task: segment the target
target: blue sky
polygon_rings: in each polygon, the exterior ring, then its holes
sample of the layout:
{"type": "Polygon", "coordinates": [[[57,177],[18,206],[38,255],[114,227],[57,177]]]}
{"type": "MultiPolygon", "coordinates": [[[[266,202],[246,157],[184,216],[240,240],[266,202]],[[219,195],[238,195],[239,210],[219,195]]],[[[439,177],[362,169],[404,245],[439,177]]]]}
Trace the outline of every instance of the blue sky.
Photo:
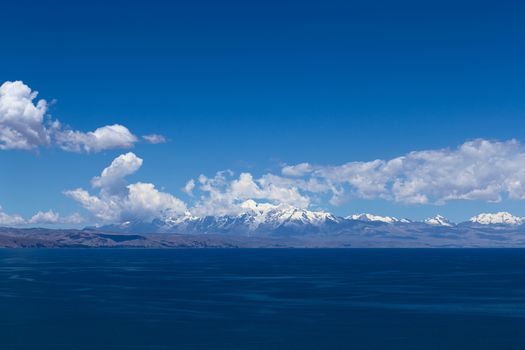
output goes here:
{"type": "MultiPolygon", "coordinates": [[[[0,82],[18,80],[40,93],[35,100],[47,100],[46,119],[57,120],[75,130],[86,132],[108,125],[121,124],[135,135],[161,134],[169,140],[161,144],[135,142],[133,148],[117,147],[94,151],[67,152],[52,143],[29,150],[12,149],[0,151],[0,203],[4,212],[29,218],[38,211],[54,210],[64,216],[77,212],[92,222],[97,218],[63,191],[82,188],[96,195],[89,182],[118,156],[131,151],[144,161],[141,168],[127,177],[128,183],[147,182],[185,202],[190,209],[201,196],[192,198],[181,190],[189,180],[203,174],[212,179],[217,171],[232,169],[234,179],[246,171],[256,180],[269,173],[279,175],[283,166],[307,163],[321,167],[357,161],[387,160],[419,150],[455,149],[469,140],[484,139],[494,141],[523,140],[525,101],[523,91],[525,53],[524,36],[525,5],[519,1],[436,2],[302,1],[226,2],[92,1],[80,4],[62,1],[26,2],[4,3],[0,18],[4,31],[0,53],[0,82]]],[[[508,210],[518,215],[525,215],[522,198],[515,193],[499,189],[503,197],[497,202],[479,197],[413,204],[384,195],[352,195],[335,205],[329,193],[314,193],[308,207],[326,209],[342,216],[362,211],[421,219],[439,212],[458,222],[482,211],[508,210]]],[[[509,156],[522,155],[520,151],[509,151],[509,156]]]]}

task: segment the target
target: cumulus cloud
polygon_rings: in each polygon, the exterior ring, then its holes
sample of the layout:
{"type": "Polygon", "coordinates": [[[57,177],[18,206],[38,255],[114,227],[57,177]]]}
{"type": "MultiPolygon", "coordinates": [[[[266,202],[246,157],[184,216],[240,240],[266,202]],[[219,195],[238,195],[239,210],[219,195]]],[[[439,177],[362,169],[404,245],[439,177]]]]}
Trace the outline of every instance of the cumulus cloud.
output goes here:
{"type": "Polygon", "coordinates": [[[103,189],[110,193],[115,193],[126,187],[124,178],[136,172],[143,165],[143,160],[130,151],[129,153],[123,154],[114,159],[110,165],[102,171],[101,175],[93,178],[91,182],[93,187],[103,189]]]}
{"type": "Polygon", "coordinates": [[[289,182],[302,191],[315,193],[328,192],[332,194],[332,204],[337,204],[353,198],[375,199],[379,198],[407,204],[442,204],[454,200],[478,200],[492,202],[499,202],[506,196],[515,199],[525,199],[525,146],[516,140],[502,142],[477,139],[465,143],[454,149],[446,149],[415,151],[399,157],[388,160],[375,160],[367,162],[350,162],[339,166],[307,165],[303,163],[296,166],[287,166],[282,169],[283,178],[273,177],[274,182],[289,182]],[[295,176],[301,176],[298,180],[295,176]]]}
{"type": "Polygon", "coordinates": [[[51,225],[56,224],[80,224],[85,221],[83,217],[78,213],[74,213],[68,216],[64,217],[58,213],[52,210],[49,210],[45,212],[39,211],[29,219],[26,223],[33,224],[49,224],[51,225]]]}
{"type": "MultiPolygon", "coordinates": [[[[111,149],[126,149],[131,148],[140,140],[127,127],[118,124],[102,126],[93,131],[85,132],[66,128],[57,120],[45,115],[48,111],[48,103],[43,99],[37,100],[38,92],[33,90],[21,81],[6,81],[0,87],[0,150],[9,150],[13,149],[30,150],[48,146],[55,146],[70,152],[98,152],[111,149]]],[[[153,134],[142,137],[147,142],[156,144],[166,141],[164,136],[153,134]]]]}
{"type": "Polygon", "coordinates": [[[138,138],[129,131],[129,129],[124,126],[117,124],[97,128],[94,132],[84,132],[69,130],[61,130],[56,132],[55,139],[58,146],[65,151],[79,152],[83,151],[88,152],[98,152],[109,149],[128,148],[132,148],[134,144],[138,141],[138,138]]]}
{"type": "Polygon", "coordinates": [[[10,215],[4,212],[1,206],[0,207],[0,225],[3,226],[15,226],[22,225],[26,223],[26,220],[22,217],[18,215],[10,215]]]}
{"type": "Polygon", "coordinates": [[[199,200],[191,210],[193,214],[198,216],[213,215],[223,215],[236,214],[246,211],[242,204],[248,200],[265,200],[271,203],[292,205],[301,208],[305,208],[309,206],[310,202],[310,197],[300,194],[297,187],[292,184],[283,185],[275,183],[264,178],[254,179],[253,175],[249,173],[242,173],[236,178],[231,171],[223,171],[217,173],[214,177],[210,178],[203,175],[199,177],[197,183],[190,181],[185,188],[197,189],[200,194],[199,200]]]}
{"type": "Polygon", "coordinates": [[[249,173],[242,173],[236,178],[231,171],[220,172],[211,178],[201,175],[197,181],[191,180],[184,188],[185,192],[198,198],[192,212],[197,215],[222,215],[239,213],[243,211],[242,203],[248,200],[264,200],[274,204],[286,204],[304,208],[314,203],[319,203],[327,197],[332,205],[339,205],[353,199],[379,199],[408,204],[426,204],[441,205],[453,200],[474,200],[490,202],[498,202],[505,198],[521,200],[525,199],[525,146],[516,140],[502,142],[479,139],[466,142],[456,148],[416,151],[394,158],[385,160],[379,159],[366,162],[350,162],[340,165],[317,165],[306,163],[282,166],[280,175],[268,173],[256,179],[249,173]]]}
{"type": "Polygon", "coordinates": [[[5,213],[0,205],[0,226],[18,226],[32,224],[30,225],[43,224],[49,225],[60,224],[79,224],[84,222],[84,218],[80,214],[76,213],[63,217],[58,213],[52,210],[44,211],[39,211],[35,214],[29,219],[25,219],[25,218],[19,215],[10,215],[5,213]]]}
{"type": "Polygon", "coordinates": [[[22,149],[27,150],[36,148],[42,145],[48,145],[50,142],[50,136],[48,131],[44,124],[44,117],[46,113],[48,105],[46,101],[42,99],[35,102],[38,92],[31,89],[20,81],[8,82],[3,83],[0,87],[0,149],[22,149]]]}
{"type": "Polygon", "coordinates": [[[60,219],[60,215],[52,210],[50,210],[45,212],[40,211],[33,215],[29,221],[30,224],[54,224],[59,223],[60,219]]]}
{"type": "Polygon", "coordinates": [[[91,182],[94,189],[98,190],[98,194],[90,194],[87,190],[80,188],[68,191],[64,193],[78,202],[98,219],[107,222],[120,222],[140,220],[149,221],[157,218],[172,217],[184,214],[187,210],[184,202],[168,193],[159,191],[153,184],[140,182],[131,184],[126,183],[125,177],[134,173],[142,166],[143,161],[132,152],[116,157],[109,166],[102,171],[101,175],[93,178],[91,182]]]}

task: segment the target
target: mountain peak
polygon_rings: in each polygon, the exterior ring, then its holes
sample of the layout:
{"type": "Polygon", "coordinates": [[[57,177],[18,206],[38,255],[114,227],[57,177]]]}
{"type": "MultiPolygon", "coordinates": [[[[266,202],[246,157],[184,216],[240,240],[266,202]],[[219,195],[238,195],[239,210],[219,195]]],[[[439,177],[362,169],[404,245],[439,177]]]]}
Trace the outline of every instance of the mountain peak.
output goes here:
{"type": "Polygon", "coordinates": [[[453,226],[452,222],[451,222],[446,218],[443,216],[438,214],[434,217],[426,219],[424,222],[429,225],[440,226],[446,226],[448,227],[453,226]]]}
{"type": "Polygon", "coordinates": [[[360,221],[373,222],[377,222],[392,223],[399,222],[400,220],[394,217],[386,216],[379,216],[371,214],[366,213],[363,213],[359,214],[355,214],[348,217],[347,218],[347,219],[360,221]]]}
{"type": "Polygon", "coordinates": [[[268,203],[257,203],[252,200],[248,200],[241,205],[245,212],[239,215],[246,215],[253,216],[257,222],[264,223],[269,221],[282,223],[292,221],[308,224],[319,224],[324,223],[327,219],[336,220],[335,216],[330,213],[323,211],[312,211],[295,207],[288,205],[275,205],[268,203]]]}
{"type": "Polygon", "coordinates": [[[523,218],[515,216],[508,212],[498,212],[496,213],[483,213],[473,217],[469,220],[470,222],[485,225],[520,225],[524,222],[523,218]]]}

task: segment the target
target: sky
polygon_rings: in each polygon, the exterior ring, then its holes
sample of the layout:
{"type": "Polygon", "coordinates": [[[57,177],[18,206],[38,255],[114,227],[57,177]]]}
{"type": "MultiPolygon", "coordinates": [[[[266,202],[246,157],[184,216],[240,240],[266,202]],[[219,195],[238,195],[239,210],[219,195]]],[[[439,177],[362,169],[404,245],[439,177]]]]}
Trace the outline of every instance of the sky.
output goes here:
{"type": "Polygon", "coordinates": [[[246,200],[327,211],[343,216],[363,212],[421,220],[439,213],[459,222],[479,213],[505,210],[525,217],[525,102],[523,84],[525,76],[525,3],[517,1],[191,1],[100,1],[78,2],[52,1],[3,3],[0,19],[3,27],[0,60],[0,224],[74,226],[131,220],[148,220],[169,215],[216,215],[240,213],[246,200]]]}

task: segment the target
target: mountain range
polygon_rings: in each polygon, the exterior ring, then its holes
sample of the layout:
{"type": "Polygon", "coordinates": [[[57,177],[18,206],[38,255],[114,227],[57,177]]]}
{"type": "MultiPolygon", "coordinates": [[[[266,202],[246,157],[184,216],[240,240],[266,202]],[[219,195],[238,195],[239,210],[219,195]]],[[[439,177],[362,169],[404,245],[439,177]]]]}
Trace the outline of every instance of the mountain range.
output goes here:
{"type": "Polygon", "coordinates": [[[150,222],[130,221],[118,224],[74,230],[33,229],[0,228],[0,246],[9,247],[32,247],[36,246],[53,247],[217,247],[425,247],[525,247],[525,219],[506,212],[480,214],[465,222],[455,224],[440,215],[420,221],[368,214],[358,214],[345,217],[338,216],[322,211],[312,211],[284,205],[258,204],[249,200],[242,213],[232,215],[196,217],[190,214],[173,218],[157,219],[150,222]]]}
{"type": "Polygon", "coordinates": [[[156,219],[151,222],[135,221],[128,221],[120,224],[104,226],[97,228],[113,232],[135,233],[220,234],[249,235],[306,234],[319,233],[332,234],[352,228],[369,226],[374,227],[390,228],[394,227],[408,229],[412,228],[431,229],[437,227],[445,227],[451,230],[468,227],[473,228],[486,228],[490,227],[499,230],[520,226],[525,223],[525,219],[506,212],[490,213],[483,213],[473,217],[467,221],[457,224],[440,215],[421,221],[414,221],[409,219],[363,213],[343,217],[334,215],[324,211],[312,211],[285,205],[257,204],[253,202],[243,206],[244,212],[234,215],[212,216],[197,217],[190,214],[174,218],[156,219]]]}

